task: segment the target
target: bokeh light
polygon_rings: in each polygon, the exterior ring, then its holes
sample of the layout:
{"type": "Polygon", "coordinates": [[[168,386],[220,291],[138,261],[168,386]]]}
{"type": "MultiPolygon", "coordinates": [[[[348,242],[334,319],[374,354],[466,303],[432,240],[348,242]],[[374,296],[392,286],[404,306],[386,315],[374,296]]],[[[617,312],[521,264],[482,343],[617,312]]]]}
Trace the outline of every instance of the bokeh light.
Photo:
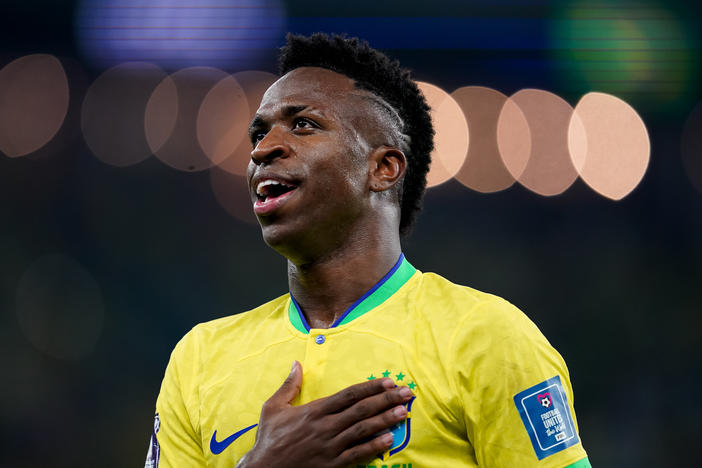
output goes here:
{"type": "Polygon", "coordinates": [[[569,129],[569,144],[570,152],[581,177],[591,188],[604,196],[614,200],[620,200],[631,192],[641,181],[648,165],[650,152],[650,145],[646,126],[633,108],[617,97],[608,94],[592,92],[583,96],[574,109],[569,129]]]}
{"type": "Polygon", "coordinates": [[[0,72],[0,151],[11,157],[24,156],[41,148],[53,138],[61,127],[68,111],[69,101],[69,88],[66,73],[60,61],[55,56],[44,54],[35,54],[19,58],[6,65],[0,72]]]}
{"type": "Polygon", "coordinates": [[[140,162],[151,156],[151,150],[147,142],[144,129],[145,123],[145,109],[153,91],[166,76],[165,72],[156,65],[143,62],[130,62],[113,67],[105,72],[95,80],[88,90],[83,102],[81,117],[81,124],[84,138],[94,155],[103,162],[120,167],[132,165],[140,162]]]}
{"type": "Polygon", "coordinates": [[[102,331],[104,315],[104,306],[101,289],[90,273],[80,263],[66,255],[57,253],[44,256],[35,261],[24,273],[20,279],[16,295],[16,314],[21,329],[26,337],[35,347],[48,355],[58,359],[75,360],[88,356],[94,348],[102,331]]]}
{"type": "Polygon", "coordinates": [[[249,110],[246,96],[242,88],[234,77],[227,76],[216,84],[206,95],[203,100],[197,115],[196,126],[197,137],[201,147],[207,156],[213,161],[221,162],[228,158],[232,152],[243,140],[247,140],[247,130],[249,122],[249,110]]]}
{"type": "Polygon", "coordinates": [[[175,82],[170,76],[166,76],[157,86],[149,98],[145,109],[144,124],[144,129],[148,145],[153,153],[158,150],[166,143],[173,133],[178,117],[179,104],[178,93],[178,89],[175,82]]]}
{"type": "Polygon", "coordinates": [[[435,147],[431,155],[432,161],[429,173],[427,175],[427,187],[434,187],[451,179],[457,174],[464,162],[468,152],[469,144],[469,131],[465,116],[459,105],[450,94],[433,84],[424,82],[417,82],[418,86],[424,95],[431,109],[430,113],[436,134],[434,141],[435,147]]]}
{"type": "Polygon", "coordinates": [[[514,105],[518,106],[528,122],[531,142],[531,148],[527,163],[517,180],[528,189],[538,194],[546,196],[558,195],[570,187],[578,175],[571,160],[568,147],[568,129],[573,109],[568,103],[558,96],[550,92],[536,89],[524,89],[512,95],[508,102],[510,107],[503,108],[503,112],[515,113],[509,109],[514,105]]]}
{"type": "Polygon", "coordinates": [[[702,193],[702,101],[696,105],[696,106],[690,113],[683,128],[681,142],[681,153],[686,174],[695,188],[702,193]]]}
{"type": "Polygon", "coordinates": [[[258,222],[253,212],[252,203],[250,199],[247,181],[246,177],[234,174],[218,167],[214,167],[210,169],[210,179],[212,190],[218,203],[224,208],[227,213],[245,223],[257,225],[258,222]]]}
{"type": "Polygon", "coordinates": [[[225,159],[216,166],[210,169],[210,181],[212,190],[218,203],[224,208],[227,213],[241,221],[249,224],[258,225],[258,221],[253,213],[246,177],[247,166],[251,159],[252,146],[248,137],[248,125],[253,118],[259,106],[264,93],[272,83],[276,81],[278,77],[271,73],[260,71],[244,71],[233,74],[233,76],[242,88],[247,100],[248,114],[244,120],[245,124],[241,130],[242,134],[239,142],[225,159]]]}
{"type": "Polygon", "coordinates": [[[203,150],[199,143],[197,135],[197,119],[202,102],[211,89],[228,75],[221,70],[209,67],[192,67],[175,72],[164,79],[155,89],[146,106],[145,121],[146,138],[150,148],[157,158],[173,168],[184,171],[198,171],[206,169],[219,162],[219,160],[210,158],[203,150]]]}
{"type": "MultiPolygon", "coordinates": [[[[470,137],[470,143],[466,159],[455,177],[460,182],[471,189],[484,193],[496,192],[508,188],[515,182],[515,178],[507,169],[501,157],[497,142],[497,124],[500,113],[508,97],[492,88],[476,86],[467,86],[455,90],[451,95],[460,106],[467,121],[470,137]]],[[[526,121],[522,115],[521,123],[528,133],[526,121]]],[[[518,120],[511,125],[520,125],[518,120]]]]}
{"type": "Polygon", "coordinates": [[[270,52],[282,42],[285,29],[285,13],[281,0],[210,0],[203,2],[192,0],[83,0],[78,6],[76,18],[76,37],[84,55],[94,64],[105,67],[128,61],[145,61],[154,63],[169,69],[183,68],[193,66],[211,66],[229,69],[246,69],[257,68],[270,52]]]}
{"type": "Polygon", "coordinates": [[[674,108],[693,92],[697,84],[696,76],[699,66],[698,56],[699,50],[689,25],[685,24],[685,20],[658,2],[645,0],[634,2],[615,2],[584,0],[557,1],[550,30],[551,49],[555,59],[559,61],[558,69],[562,87],[573,93],[584,93],[594,89],[616,95],[641,105],[654,106],[660,111],[662,107],[674,108]]]}
{"type": "Polygon", "coordinates": [[[249,113],[244,131],[243,137],[239,143],[231,152],[227,158],[221,161],[218,166],[226,171],[236,175],[245,176],[247,167],[251,157],[252,148],[248,135],[248,125],[253,118],[260,104],[263,95],[270,85],[278,79],[277,75],[268,72],[251,70],[253,71],[247,71],[237,72],[233,76],[242,88],[246,96],[249,113]]]}
{"type": "Polygon", "coordinates": [[[515,180],[519,179],[527,166],[531,153],[531,134],[528,123],[524,114],[521,109],[512,99],[508,98],[504,103],[498,117],[496,136],[498,149],[501,158],[508,171],[515,180]]]}

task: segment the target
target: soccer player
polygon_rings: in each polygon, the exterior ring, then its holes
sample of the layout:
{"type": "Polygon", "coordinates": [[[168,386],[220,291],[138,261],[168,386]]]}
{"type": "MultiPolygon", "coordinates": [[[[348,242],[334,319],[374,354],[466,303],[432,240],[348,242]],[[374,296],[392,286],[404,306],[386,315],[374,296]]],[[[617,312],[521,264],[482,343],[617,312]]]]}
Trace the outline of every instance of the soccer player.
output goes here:
{"type": "Polygon", "coordinates": [[[249,130],[253,149],[248,174],[252,202],[265,242],[288,260],[289,293],[248,312],[197,325],[176,346],[168,365],[156,406],[157,415],[146,467],[373,467],[377,468],[478,467],[591,467],[578,435],[568,370],[562,358],[524,314],[504,299],[449,282],[436,274],[419,272],[401,253],[401,236],[409,231],[420,207],[434,134],[425,100],[407,71],[381,53],[355,39],[317,34],[310,37],[289,36],[280,58],[281,78],[267,90],[249,130]]]}

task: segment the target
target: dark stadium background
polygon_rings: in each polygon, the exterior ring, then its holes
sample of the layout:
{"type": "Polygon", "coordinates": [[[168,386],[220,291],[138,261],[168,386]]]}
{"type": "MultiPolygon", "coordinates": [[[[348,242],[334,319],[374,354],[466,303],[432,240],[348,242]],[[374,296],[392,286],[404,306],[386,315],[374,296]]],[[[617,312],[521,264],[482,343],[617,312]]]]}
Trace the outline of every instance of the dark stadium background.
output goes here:
{"type": "MultiPolygon", "coordinates": [[[[595,468],[696,466],[701,458],[702,262],[702,130],[699,116],[689,122],[686,141],[683,137],[686,121],[702,98],[701,12],[694,2],[631,1],[607,2],[523,0],[402,2],[283,1],[286,29],[306,33],[320,30],[358,34],[414,70],[414,76],[450,91],[465,85],[486,85],[509,95],[525,87],[551,90],[574,105],[585,92],[601,90],[620,96],[636,109],[648,128],[651,145],[650,165],[638,187],[619,202],[604,198],[580,180],[559,196],[542,197],[517,184],[499,193],[481,194],[453,181],[429,190],[421,218],[404,251],[420,270],[438,272],[454,281],[506,297],[529,315],[566,359],[571,373],[581,437],[595,468]],[[626,56],[632,47],[603,44],[622,53],[610,56],[611,77],[587,69],[562,34],[572,19],[598,9],[622,20],[595,32],[604,41],[622,37],[633,23],[647,39],[643,56],[626,56]],[[616,75],[616,67],[629,63],[647,73],[616,75]]],[[[142,467],[153,422],[154,404],[169,353],[180,337],[197,323],[246,310],[286,292],[285,262],[262,242],[258,228],[231,217],[214,199],[207,171],[188,173],[174,170],[153,157],[131,167],[113,167],[93,157],[81,134],[80,109],[87,88],[106,68],[80,46],[76,23],[79,2],[52,0],[4,0],[0,6],[0,67],[27,54],[43,53],[57,55],[67,72],[71,98],[67,118],[50,144],[25,157],[0,159],[0,467],[142,467]],[[54,310],[42,311],[50,323],[27,323],[18,304],[34,291],[45,298],[62,297],[54,310]],[[60,254],[80,270],[67,280],[55,264],[38,277],[26,277],[41,260],[60,254]],[[50,350],[73,345],[81,352],[67,359],[50,350]],[[70,287],[87,284],[85,294],[70,287]],[[98,310],[72,310],[78,308],[93,304],[98,310]]],[[[274,51],[264,51],[255,67],[274,72],[274,51]]],[[[221,67],[230,73],[243,67],[224,63],[221,67]]]]}

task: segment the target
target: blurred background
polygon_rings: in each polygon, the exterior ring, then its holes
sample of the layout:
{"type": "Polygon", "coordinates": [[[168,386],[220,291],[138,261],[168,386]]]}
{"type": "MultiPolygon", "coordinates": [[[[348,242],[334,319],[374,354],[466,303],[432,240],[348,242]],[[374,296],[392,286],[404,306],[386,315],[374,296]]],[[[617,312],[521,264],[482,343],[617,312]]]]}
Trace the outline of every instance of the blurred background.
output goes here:
{"type": "Polygon", "coordinates": [[[411,68],[432,105],[438,140],[423,214],[404,250],[415,267],[506,298],[526,312],[564,357],[570,368],[581,437],[594,467],[694,467],[700,459],[702,286],[702,12],[694,2],[545,0],[291,2],[280,0],[4,0],[0,8],[0,370],[0,467],[143,467],[162,375],[173,346],[196,323],[247,310],[287,291],[285,261],[264,244],[250,211],[242,176],[250,151],[244,132],[263,92],[275,78],[275,56],[287,33],[338,32],[361,37],[411,68]]]}

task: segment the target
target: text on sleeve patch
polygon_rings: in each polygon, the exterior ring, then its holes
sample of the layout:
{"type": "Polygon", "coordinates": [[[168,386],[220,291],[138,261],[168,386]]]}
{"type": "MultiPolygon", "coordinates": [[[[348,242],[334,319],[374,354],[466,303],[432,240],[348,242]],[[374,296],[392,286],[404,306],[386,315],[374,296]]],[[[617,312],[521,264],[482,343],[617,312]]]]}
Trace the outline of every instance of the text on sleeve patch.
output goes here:
{"type": "Polygon", "coordinates": [[[514,401],[538,459],[540,460],[576,444],[579,442],[568,401],[559,376],[555,376],[541,383],[527,389],[514,396],[514,401]]]}

